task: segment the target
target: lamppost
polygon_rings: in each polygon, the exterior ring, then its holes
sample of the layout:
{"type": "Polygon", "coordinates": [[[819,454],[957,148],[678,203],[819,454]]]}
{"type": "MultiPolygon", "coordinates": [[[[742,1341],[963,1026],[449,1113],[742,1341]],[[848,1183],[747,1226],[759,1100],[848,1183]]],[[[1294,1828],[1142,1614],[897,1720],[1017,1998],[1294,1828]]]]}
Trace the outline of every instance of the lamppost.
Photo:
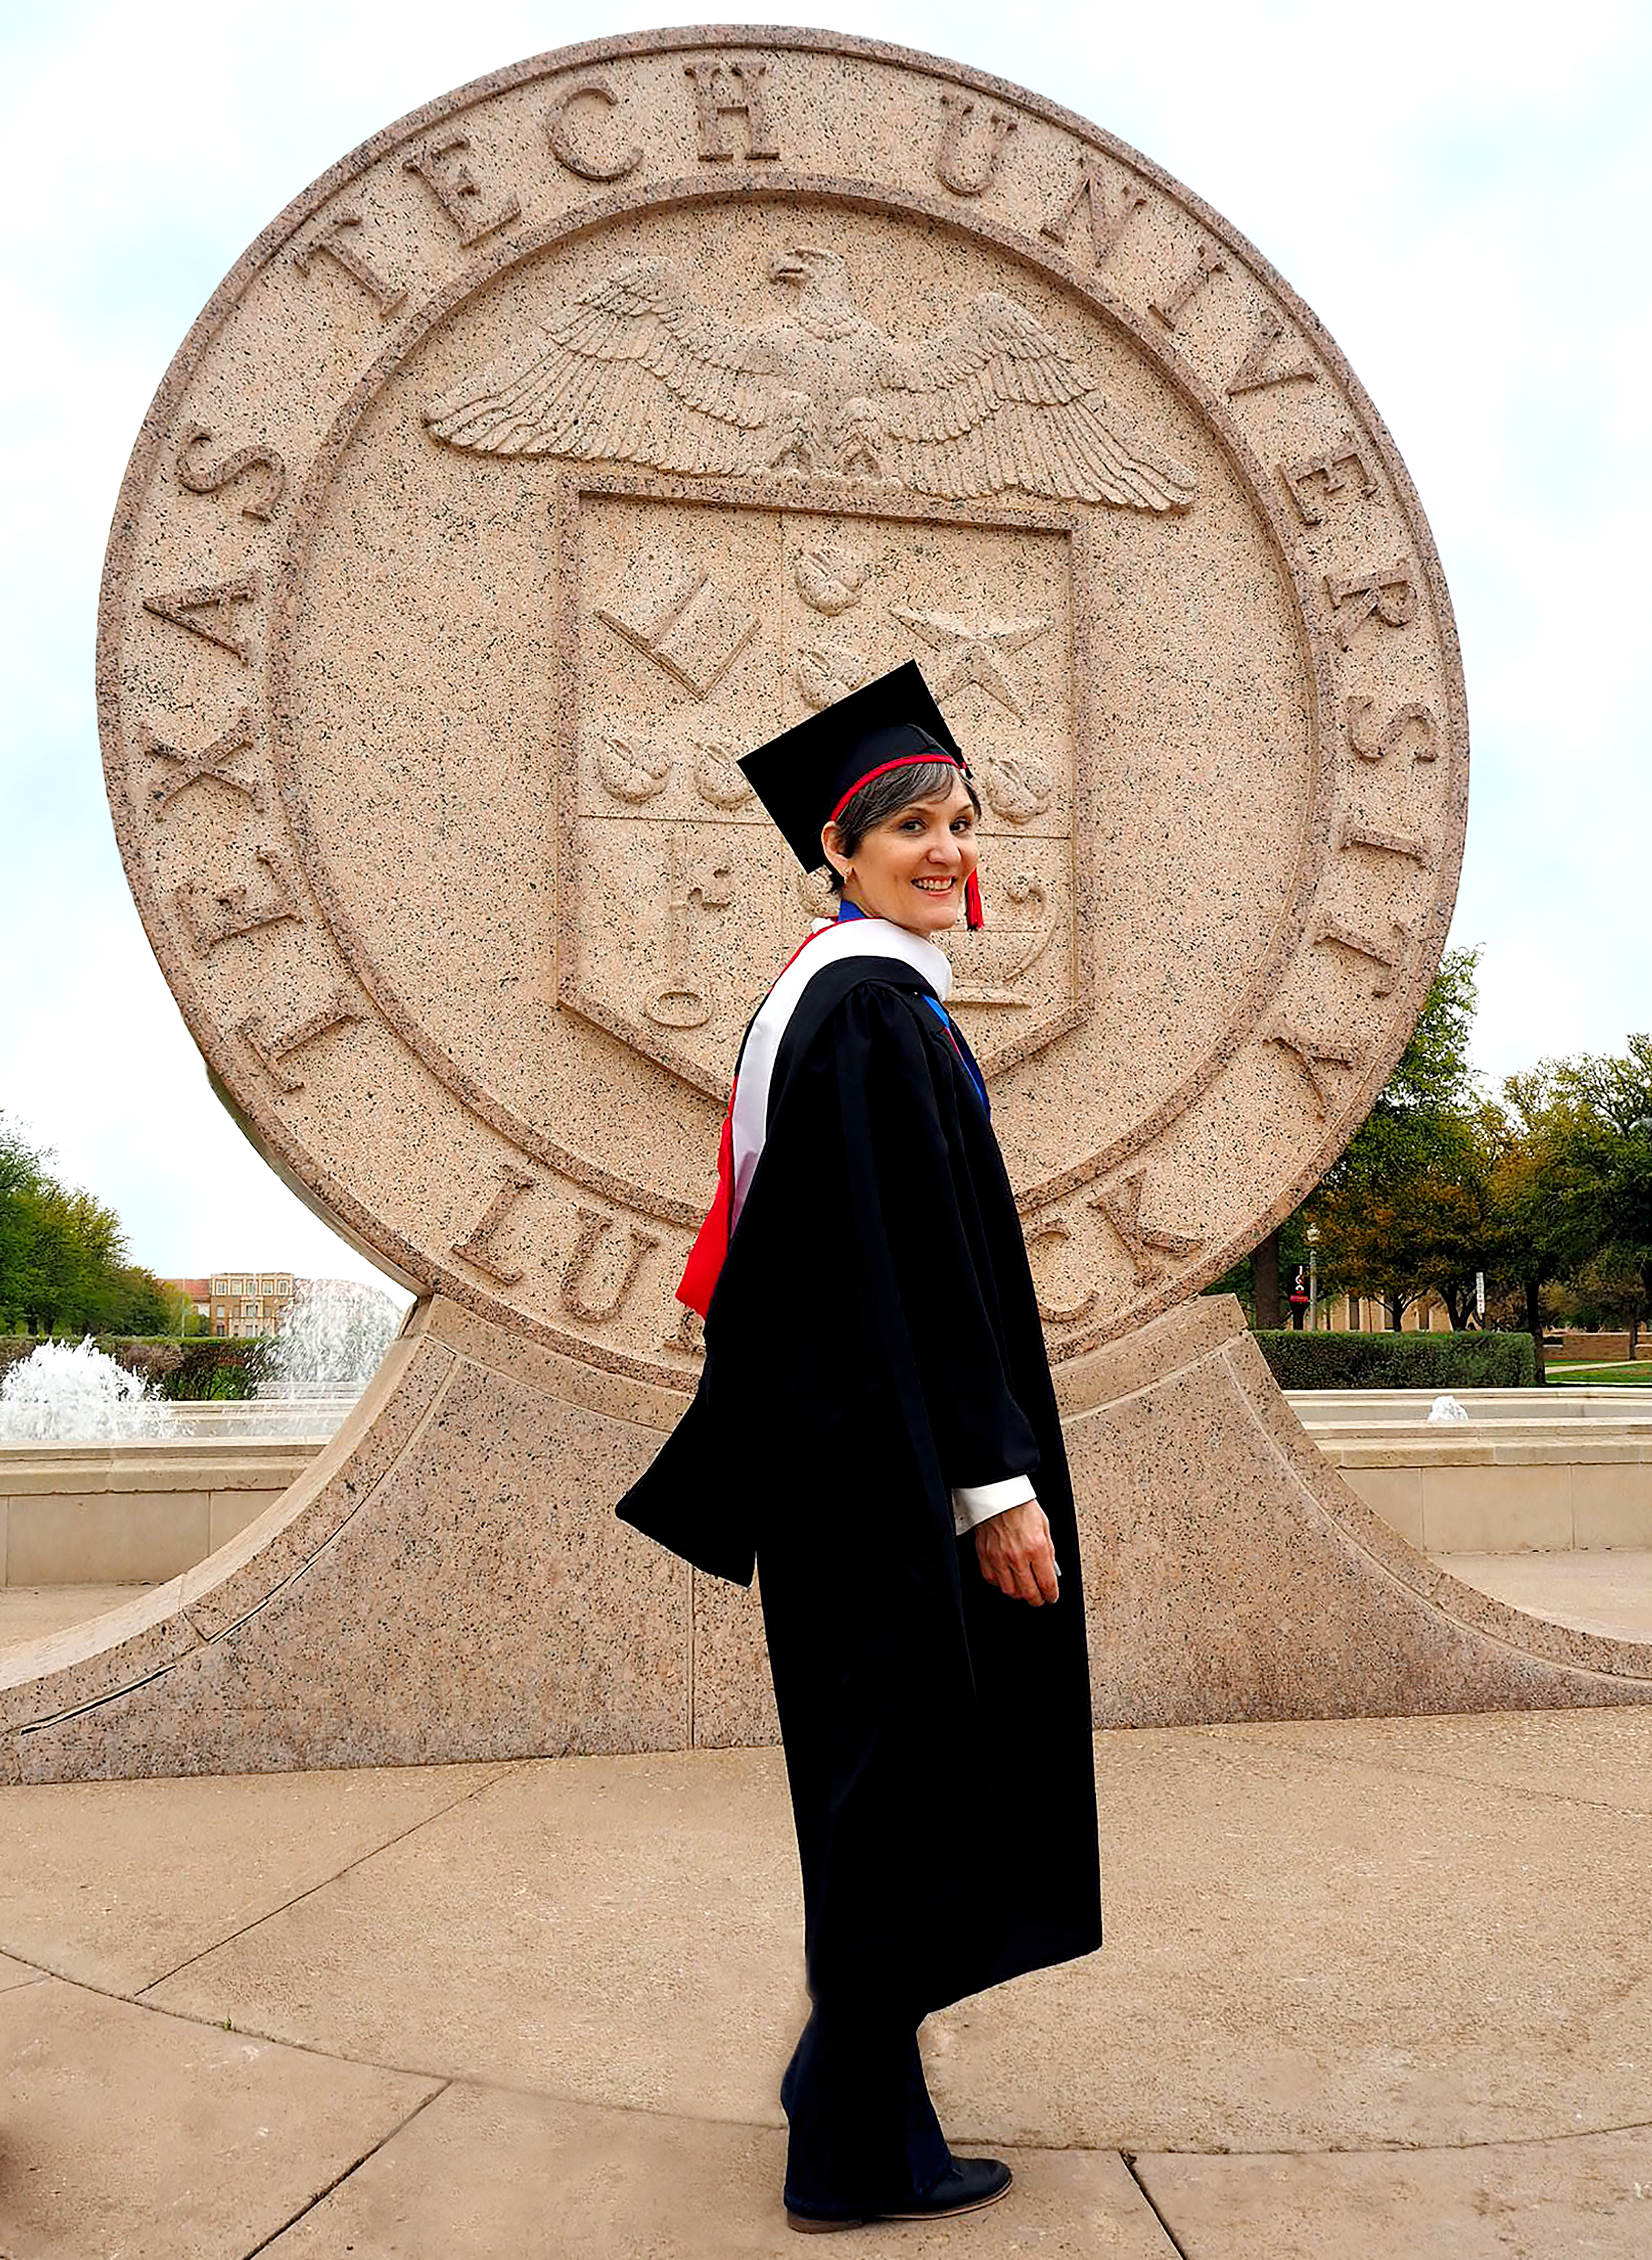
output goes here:
{"type": "Polygon", "coordinates": [[[1309,1249],[1309,1292],[1308,1328],[1311,1332],[1317,1330],[1318,1281],[1317,1273],[1317,1250],[1319,1235],[1317,1226],[1311,1222],[1305,1227],[1305,1235],[1309,1249]]]}

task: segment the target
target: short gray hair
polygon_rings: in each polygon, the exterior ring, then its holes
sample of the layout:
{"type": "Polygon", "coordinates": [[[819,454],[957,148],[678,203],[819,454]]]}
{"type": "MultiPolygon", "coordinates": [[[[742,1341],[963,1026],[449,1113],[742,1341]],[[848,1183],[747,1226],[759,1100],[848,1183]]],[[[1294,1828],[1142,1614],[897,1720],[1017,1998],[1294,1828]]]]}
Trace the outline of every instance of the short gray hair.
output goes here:
{"type": "MultiPolygon", "coordinates": [[[[900,764],[870,778],[857,790],[834,820],[842,854],[852,858],[869,832],[912,805],[935,800],[949,794],[956,783],[962,782],[977,818],[983,809],[978,793],[969,773],[950,759],[940,754],[932,761],[900,764]]],[[[842,878],[828,865],[830,884],[833,892],[841,892],[842,878]]]]}

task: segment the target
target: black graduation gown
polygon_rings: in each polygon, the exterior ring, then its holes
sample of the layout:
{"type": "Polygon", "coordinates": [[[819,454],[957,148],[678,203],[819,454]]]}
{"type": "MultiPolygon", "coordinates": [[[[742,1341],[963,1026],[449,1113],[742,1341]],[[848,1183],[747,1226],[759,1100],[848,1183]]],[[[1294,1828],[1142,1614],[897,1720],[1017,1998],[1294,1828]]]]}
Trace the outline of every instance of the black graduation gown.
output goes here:
{"type": "Polygon", "coordinates": [[[898,961],[859,957],[826,967],[810,982],[781,1042],[769,1091],[766,1139],[705,1321],[705,1362],[694,1402],[618,1513],[706,1571],[747,1584],[755,1562],[800,1849],[810,1990],[826,2004],[901,2006],[917,2016],[1015,1975],[1093,1950],[1102,1937],[1089,1686],[1076,1524],[1061,1430],[1016,1204],[983,1102],[918,973],[898,961]],[[981,1577],[971,1536],[955,1538],[949,1490],[1030,1472],[1062,1572],[1059,1603],[1037,1608],[1002,1595],[981,1577]]]}

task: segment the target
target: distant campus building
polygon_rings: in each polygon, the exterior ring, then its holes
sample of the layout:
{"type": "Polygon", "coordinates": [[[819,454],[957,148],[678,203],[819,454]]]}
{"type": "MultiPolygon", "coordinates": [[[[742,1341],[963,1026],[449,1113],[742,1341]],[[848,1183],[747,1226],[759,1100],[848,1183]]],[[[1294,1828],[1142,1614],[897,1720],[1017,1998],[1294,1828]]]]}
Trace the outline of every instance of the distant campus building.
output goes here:
{"type": "Polygon", "coordinates": [[[294,1275],[285,1271],[225,1271],[197,1278],[174,1277],[164,1282],[181,1290],[198,1315],[207,1320],[211,1334],[219,1336],[274,1335],[294,1298],[294,1275]]]}
{"type": "Polygon", "coordinates": [[[188,1305],[196,1315],[210,1320],[211,1279],[204,1277],[168,1277],[162,1280],[162,1284],[170,1285],[180,1291],[188,1305]]]}
{"type": "MultiPolygon", "coordinates": [[[[1383,1332],[1391,1330],[1390,1316],[1382,1302],[1377,1298],[1341,1295],[1319,1304],[1319,1322],[1322,1329],[1339,1331],[1383,1332]]],[[[1452,1332],[1450,1317],[1442,1302],[1430,1291],[1419,1301],[1408,1305],[1403,1316],[1402,1331],[1452,1332]]]]}

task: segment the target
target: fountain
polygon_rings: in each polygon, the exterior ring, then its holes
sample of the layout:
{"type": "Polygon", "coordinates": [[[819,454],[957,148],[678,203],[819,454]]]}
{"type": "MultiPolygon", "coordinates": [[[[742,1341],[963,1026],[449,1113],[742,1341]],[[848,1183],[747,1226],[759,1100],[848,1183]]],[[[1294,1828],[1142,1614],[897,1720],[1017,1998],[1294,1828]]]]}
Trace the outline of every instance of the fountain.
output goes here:
{"type": "Polygon", "coordinates": [[[381,1289],[347,1278],[301,1281],[297,1297],[264,1359],[257,1391],[259,1400],[312,1400],[339,1398],[353,1403],[365,1388],[400,1327],[401,1316],[390,1297],[381,1289]]]}
{"type": "Polygon", "coordinates": [[[76,1344],[46,1340],[0,1380],[0,1441],[13,1442],[105,1442],[160,1438],[189,1431],[144,1378],[126,1371],[87,1337],[76,1344]]]}
{"type": "Polygon", "coordinates": [[[251,1398],[168,1402],[145,1377],[129,1372],[87,1338],[77,1344],[45,1341],[0,1381],[0,1442],[99,1444],[214,1437],[325,1439],[334,1433],[368,1382],[399,1328],[402,1317],[390,1296],[375,1287],[342,1278],[304,1282],[285,1324],[262,1353],[255,1393],[251,1398]]]}
{"type": "Polygon", "coordinates": [[[402,1317],[390,1294],[346,1279],[304,1282],[284,1326],[256,1355],[257,1394],[242,1398],[166,1401],[147,1378],[128,1372],[92,1342],[43,1341],[0,1383],[0,1499],[8,1499],[7,1545],[0,1556],[0,1585],[86,1587],[162,1583],[219,1548],[300,1478],[347,1419],[397,1333],[402,1317]]]}

